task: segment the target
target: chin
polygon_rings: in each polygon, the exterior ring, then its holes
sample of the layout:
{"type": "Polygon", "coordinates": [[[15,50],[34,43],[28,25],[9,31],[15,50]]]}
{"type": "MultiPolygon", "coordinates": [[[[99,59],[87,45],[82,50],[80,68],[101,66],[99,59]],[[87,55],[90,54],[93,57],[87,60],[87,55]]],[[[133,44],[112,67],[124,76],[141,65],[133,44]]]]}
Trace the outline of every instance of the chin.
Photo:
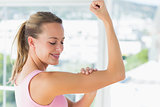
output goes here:
{"type": "Polygon", "coordinates": [[[60,63],[58,62],[54,62],[54,63],[49,64],[51,65],[58,65],[60,63]]]}
{"type": "Polygon", "coordinates": [[[53,65],[58,65],[60,63],[57,63],[53,65]]]}

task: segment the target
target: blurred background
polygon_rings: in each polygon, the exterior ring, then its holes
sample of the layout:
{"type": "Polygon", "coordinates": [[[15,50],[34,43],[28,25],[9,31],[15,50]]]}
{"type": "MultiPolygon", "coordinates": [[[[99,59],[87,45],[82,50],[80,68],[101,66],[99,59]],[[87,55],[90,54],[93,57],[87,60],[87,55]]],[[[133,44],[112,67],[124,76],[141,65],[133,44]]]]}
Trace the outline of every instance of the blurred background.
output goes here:
{"type": "MultiPolygon", "coordinates": [[[[65,31],[64,51],[60,58],[60,64],[56,66],[49,66],[47,71],[54,71],[58,70],[63,71],[76,73],[79,72],[82,67],[84,68],[88,66],[99,69],[103,69],[107,68],[107,52],[105,32],[103,24],[100,20],[96,18],[94,14],[89,11],[89,6],[92,1],[86,0],[1,0],[0,3],[0,107],[16,107],[15,100],[14,91],[14,87],[7,84],[8,81],[11,75],[12,66],[12,62],[16,59],[16,46],[13,46],[12,52],[11,49],[12,43],[15,36],[22,22],[28,19],[30,15],[38,11],[49,11],[54,13],[58,16],[63,19],[63,24],[65,31]]],[[[104,88],[99,90],[95,99],[91,106],[92,107],[160,107],[159,99],[160,99],[160,62],[160,26],[160,0],[105,0],[108,9],[114,25],[115,31],[119,41],[125,65],[126,73],[126,79],[122,81],[108,86],[104,88]]],[[[71,100],[75,102],[79,100],[84,94],[66,94],[65,96],[71,100]]]]}

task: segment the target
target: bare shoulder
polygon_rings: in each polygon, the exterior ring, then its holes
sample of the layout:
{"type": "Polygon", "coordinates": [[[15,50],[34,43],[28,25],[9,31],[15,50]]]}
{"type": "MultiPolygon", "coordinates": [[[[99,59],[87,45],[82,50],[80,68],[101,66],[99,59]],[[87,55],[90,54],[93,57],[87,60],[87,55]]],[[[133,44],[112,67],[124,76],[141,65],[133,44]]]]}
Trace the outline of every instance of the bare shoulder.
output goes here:
{"type": "Polygon", "coordinates": [[[50,93],[50,92],[47,91],[47,89],[49,86],[48,87],[45,80],[49,77],[47,75],[52,73],[45,72],[41,72],[39,73],[33,77],[31,81],[30,80],[29,89],[30,95],[33,100],[37,103],[43,105],[47,105],[51,103],[55,97],[55,96],[52,92],[52,96],[50,93]]]}

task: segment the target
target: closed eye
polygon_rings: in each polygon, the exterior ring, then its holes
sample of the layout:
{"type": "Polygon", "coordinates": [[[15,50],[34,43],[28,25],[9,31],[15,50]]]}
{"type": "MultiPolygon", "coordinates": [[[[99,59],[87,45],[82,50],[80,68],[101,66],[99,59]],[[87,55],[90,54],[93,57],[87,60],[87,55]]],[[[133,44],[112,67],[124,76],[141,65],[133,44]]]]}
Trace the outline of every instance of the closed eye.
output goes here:
{"type": "Polygon", "coordinates": [[[57,43],[55,42],[56,43],[49,42],[51,45],[55,45],[57,43]]]}
{"type": "MultiPolygon", "coordinates": [[[[49,42],[51,45],[55,45],[57,43],[55,42],[56,43],[49,42]]],[[[61,44],[64,44],[62,41],[61,44]]]]}

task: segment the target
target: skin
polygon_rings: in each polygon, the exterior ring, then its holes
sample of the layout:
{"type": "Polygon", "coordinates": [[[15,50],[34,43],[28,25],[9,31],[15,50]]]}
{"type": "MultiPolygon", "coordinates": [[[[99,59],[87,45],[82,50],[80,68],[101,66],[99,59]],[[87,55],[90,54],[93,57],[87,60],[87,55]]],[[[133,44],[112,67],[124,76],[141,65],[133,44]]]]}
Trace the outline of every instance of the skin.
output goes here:
{"type": "MultiPolygon", "coordinates": [[[[122,80],[125,78],[124,67],[120,50],[118,42],[114,32],[113,26],[104,2],[103,0],[96,0],[91,3],[90,7],[90,11],[94,13],[101,21],[103,21],[107,35],[108,45],[109,62],[107,70],[103,70],[100,72],[96,70],[93,70],[89,71],[87,67],[86,69],[82,68],[80,73],[76,74],[63,72],[42,72],[35,76],[30,83],[29,88],[32,99],[39,104],[44,105],[50,104],[53,100],[55,96],[63,94],[78,93],[85,93],[85,94],[80,101],[74,103],[68,99],[67,99],[69,107],[89,107],[94,99],[96,95],[97,90],[106,86],[122,80]],[[95,6],[97,5],[101,6],[99,7],[95,6]],[[61,81],[64,80],[65,78],[65,81],[61,81]],[[79,85],[76,84],[79,83],[79,85]],[[39,87],[39,89],[36,88],[39,87]]],[[[37,39],[33,38],[30,36],[28,37],[29,49],[28,58],[20,74],[18,75],[17,80],[17,84],[24,79],[27,75],[33,71],[38,69],[44,71],[45,71],[48,65],[56,65],[60,62],[59,61],[58,59],[52,56],[52,54],[61,54],[63,50],[63,45],[62,43],[64,39],[64,30],[62,25],[57,23],[46,23],[41,26],[43,30],[44,31],[40,34],[39,34],[37,39]],[[54,45],[50,43],[55,43],[54,45]]]]}

